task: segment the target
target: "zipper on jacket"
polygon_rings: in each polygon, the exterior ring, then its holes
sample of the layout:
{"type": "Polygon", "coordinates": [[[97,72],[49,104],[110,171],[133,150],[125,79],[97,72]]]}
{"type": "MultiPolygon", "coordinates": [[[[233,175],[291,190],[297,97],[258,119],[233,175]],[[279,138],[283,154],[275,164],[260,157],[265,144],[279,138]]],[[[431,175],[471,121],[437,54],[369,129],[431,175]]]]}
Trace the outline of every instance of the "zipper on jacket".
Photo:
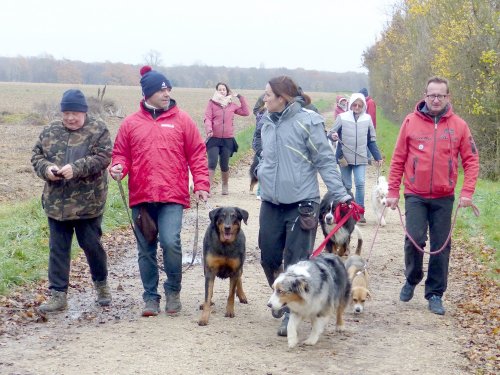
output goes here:
{"type": "Polygon", "coordinates": [[[354,163],[355,167],[357,164],[357,147],[358,133],[357,120],[356,116],[354,116],[355,124],[355,140],[354,163]]]}
{"type": "MultiPolygon", "coordinates": [[[[66,179],[63,178],[62,183],[63,183],[62,190],[61,209],[61,218],[63,221],[65,217],[64,213],[64,209],[66,197],[65,198],[66,179]]],[[[71,135],[68,130],[68,136],[66,142],[66,147],[65,161],[65,165],[68,164],[69,164],[69,162],[66,158],[67,158],[67,154],[69,143],[69,139],[71,135]]]]}
{"type": "Polygon", "coordinates": [[[224,138],[225,120],[225,108],[222,108],[222,133],[221,138],[224,138]]]}
{"type": "Polygon", "coordinates": [[[435,115],[434,120],[434,141],[432,153],[431,170],[430,186],[430,190],[429,193],[432,194],[433,188],[433,173],[434,167],[435,151],[436,147],[437,129],[438,121],[437,123],[437,118],[435,115]]]}

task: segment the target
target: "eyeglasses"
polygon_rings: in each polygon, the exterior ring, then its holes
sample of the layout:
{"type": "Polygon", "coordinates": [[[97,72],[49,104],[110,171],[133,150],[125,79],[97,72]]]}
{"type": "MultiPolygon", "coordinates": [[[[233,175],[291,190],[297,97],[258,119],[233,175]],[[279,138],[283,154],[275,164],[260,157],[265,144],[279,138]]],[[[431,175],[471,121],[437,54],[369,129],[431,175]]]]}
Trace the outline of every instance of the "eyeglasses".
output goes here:
{"type": "Polygon", "coordinates": [[[426,98],[432,101],[433,101],[437,98],[440,101],[444,100],[444,99],[449,96],[447,94],[445,95],[436,95],[432,94],[434,95],[426,95],[426,98]]]}

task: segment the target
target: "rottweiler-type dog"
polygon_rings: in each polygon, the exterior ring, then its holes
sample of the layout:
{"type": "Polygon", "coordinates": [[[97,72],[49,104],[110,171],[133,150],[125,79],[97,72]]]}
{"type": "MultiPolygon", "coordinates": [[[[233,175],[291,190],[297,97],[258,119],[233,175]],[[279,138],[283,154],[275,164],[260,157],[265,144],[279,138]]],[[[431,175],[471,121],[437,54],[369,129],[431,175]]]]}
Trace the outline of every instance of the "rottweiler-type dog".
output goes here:
{"type": "Polygon", "coordinates": [[[247,298],[243,290],[241,277],[242,275],[246,251],[246,241],[245,236],[241,228],[241,220],[246,224],[249,215],[247,211],[237,207],[220,207],[209,212],[210,223],[205,234],[203,244],[203,257],[205,281],[205,298],[204,302],[200,307],[203,311],[198,323],[201,327],[207,325],[211,311],[214,283],[216,277],[223,279],[230,278],[229,297],[228,295],[225,317],[235,317],[234,310],[234,305],[235,293],[241,303],[247,303],[247,298]]]}

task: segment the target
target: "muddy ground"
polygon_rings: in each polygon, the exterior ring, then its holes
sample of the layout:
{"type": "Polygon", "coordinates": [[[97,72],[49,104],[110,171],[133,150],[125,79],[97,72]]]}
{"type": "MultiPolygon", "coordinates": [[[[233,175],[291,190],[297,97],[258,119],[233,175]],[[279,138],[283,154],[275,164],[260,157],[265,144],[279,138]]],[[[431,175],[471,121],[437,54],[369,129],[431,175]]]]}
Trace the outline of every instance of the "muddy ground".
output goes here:
{"type": "MultiPolygon", "coordinates": [[[[67,311],[49,316],[47,322],[23,325],[0,336],[0,373],[21,375],[50,374],[260,374],[264,375],[291,374],[458,374],[473,373],[464,354],[463,344],[465,334],[454,317],[458,311],[456,305],[444,298],[447,313],[444,317],[429,313],[423,294],[423,286],[418,286],[413,300],[407,303],[399,302],[398,295],[403,282],[403,234],[397,214],[392,210],[388,215],[388,225],[379,230],[369,261],[370,283],[373,299],[369,301],[363,314],[355,315],[350,310],[345,314],[346,330],[342,333],[335,332],[334,322],[330,323],[316,346],[288,349],[286,339],[275,335],[280,320],[273,319],[266,304],[271,292],[259,263],[260,254],[257,245],[259,201],[248,192],[247,164],[232,172],[229,196],[221,196],[219,186],[209,202],[210,207],[200,206],[200,253],[203,233],[208,223],[208,208],[224,205],[236,205],[250,212],[248,225],[243,227],[247,240],[247,260],[244,268],[243,285],[249,301],[247,305],[236,303],[236,315],[233,319],[223,317],[228,288],[228,280],[216,280],[215,310],[207,327],[197,325],[200,314],[198,307],[203,300],[204,288],[203,272],[199,261],[183,275],[182,303],[184,308],[178,317],[168,317],[164,313],[152,318],[139,317],[143,304],[134,241],[129,231],[115,233],[105,241],[110,254],[110,281],[114,300],[109,308],[97,307],[87,271],[83,275],[79,268],[87,265],[80,259],[74,267],[67,311]]],[[[369,168],[367,175],[367,223],[361,227],[365,241],[363,255],[368,258],[376,226],[368,197],[375,179],[375,168],[369,168]]],[[[182,239],[187,262],[190,258],[193,246],[195,209],[185,211],[182,239]]],[[[449,290],[461,290],[461,282],[451,276],[449,290]]],[[[299,338],[305,339],[311,326],[307,323],[301,327],[299,338]]],[[[450,272],[453,276],[454,266],[453,261],[450,272]]]]}

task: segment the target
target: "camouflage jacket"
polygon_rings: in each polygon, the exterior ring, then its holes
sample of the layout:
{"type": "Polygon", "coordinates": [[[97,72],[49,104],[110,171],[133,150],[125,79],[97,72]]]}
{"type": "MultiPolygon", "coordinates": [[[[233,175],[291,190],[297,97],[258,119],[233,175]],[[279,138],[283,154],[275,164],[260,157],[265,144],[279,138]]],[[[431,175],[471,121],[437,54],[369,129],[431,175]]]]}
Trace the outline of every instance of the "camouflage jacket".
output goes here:
{"type": "Polygon", "coordinates": [[[42,197],[42,203],[47,216],[60,221],[95,218],[103,214],[107,195],[107,168],[111,160],[112,144],[109,132],[104,122],[87,116],[83,127],[74,131],[67,129],[60,120],[53,121],[41,133],[37,142],[32,151],[31,162],[37,175],[46,181],[42,197]],[[73,171],[73,178],[68,180],[52,181],[48,180],[46,173],[48,167],[54,165],[60,168],[67,164],[71,164],[73,171]]]}

